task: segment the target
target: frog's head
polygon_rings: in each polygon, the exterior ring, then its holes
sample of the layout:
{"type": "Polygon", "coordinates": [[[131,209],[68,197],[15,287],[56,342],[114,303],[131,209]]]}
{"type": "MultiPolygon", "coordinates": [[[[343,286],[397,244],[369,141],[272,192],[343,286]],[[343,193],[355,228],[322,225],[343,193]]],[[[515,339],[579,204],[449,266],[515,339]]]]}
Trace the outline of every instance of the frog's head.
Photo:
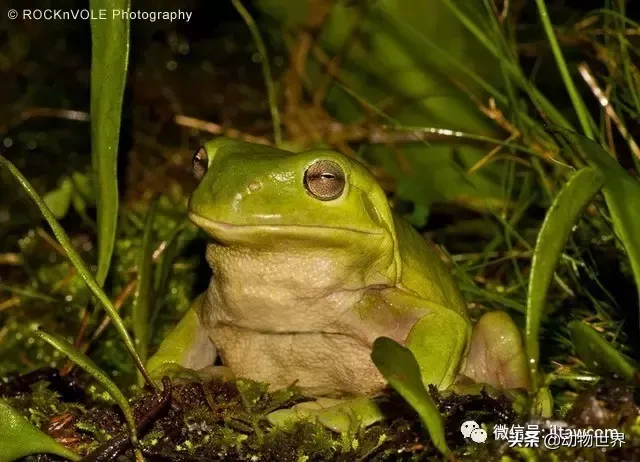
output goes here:
{"type": "Polygon", "coordinates": [[[287,249],[316,248],[337,248],[358,254],[366,261],[374,257],[378,265],[383,264],[388,277],[395,279],[399,271],[395,229],[391,212],[386,195],[370,172],[357,161],[331,150],[310,150],[299,154],[261,145],[227,139],[219,138],[205,144],[193,157],[193,174],[200,183],[189,200],[189,218],[215,239],[219,244],[280,251],[287,249]]]}

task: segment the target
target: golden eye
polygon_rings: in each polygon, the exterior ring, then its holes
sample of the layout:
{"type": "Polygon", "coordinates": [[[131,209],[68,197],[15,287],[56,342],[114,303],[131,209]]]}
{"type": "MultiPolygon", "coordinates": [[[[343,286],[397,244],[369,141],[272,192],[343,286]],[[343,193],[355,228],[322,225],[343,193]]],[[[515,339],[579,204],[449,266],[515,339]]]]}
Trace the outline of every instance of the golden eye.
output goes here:
{"type": "Polygon", "coordinates": [[[332,161],[326,160],[318,160],[306,170],[304,177],[304,183],[305,187],[310,194],[320,200],[326,201],[335,199],[341,196],[344,190],[346,182],[345,179],[345,174],[340,165],[332,161]]]}
{"type": "Polygon", "coordinates": [[[193,157],[192,167],[192,171],[193,175],[197,181],[201,181],[207,171],[208,167],[208,156],[204,147],[200,147],[193,157]]]}

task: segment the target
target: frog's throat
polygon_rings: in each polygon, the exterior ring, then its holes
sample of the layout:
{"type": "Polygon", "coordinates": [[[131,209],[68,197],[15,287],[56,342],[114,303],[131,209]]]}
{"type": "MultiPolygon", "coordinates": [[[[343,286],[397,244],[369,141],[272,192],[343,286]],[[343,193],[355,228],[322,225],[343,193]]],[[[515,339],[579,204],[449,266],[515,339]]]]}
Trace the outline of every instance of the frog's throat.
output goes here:
{"type": "Polygon", "coordinates": [[[381,235],[385,232],[382,230],[373,231],[347,227],[336,227],[317,225],[277,224],[272,225],[262,224],[233,224],[211,220],[193,212],[189,212],[188,216],[190,220],[209,234],[214,238],[222,241],[229,240],[243,240],[255,235],[256,232],[279,234],[287,235],[289,237],[307,237],[311,235],[328,238],[337,237],[336,234],[351,233],[355,233],[365,235],[381,235]]]}

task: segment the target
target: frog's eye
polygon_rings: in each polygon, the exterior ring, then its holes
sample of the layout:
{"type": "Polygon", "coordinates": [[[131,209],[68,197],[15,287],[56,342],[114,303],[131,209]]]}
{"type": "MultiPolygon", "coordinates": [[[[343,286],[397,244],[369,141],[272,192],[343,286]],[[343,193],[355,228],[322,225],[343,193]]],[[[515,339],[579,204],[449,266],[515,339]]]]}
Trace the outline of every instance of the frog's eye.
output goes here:
{"type": "Polygon", "coordinates": [[[195,154],[193,158],[192,167],[192,171],[193,175],[197,181],[200,181],[204,176],[207,171],[208,167],[208,156],[204,147],[201,147],[195,154]]]}
{"type": "Polygon", "coordinates": [[[304,185],[308,192],[317,199],[325,201],[332,200],[340,197],[344,190],[345,186],[345,174],[342,168],[337,163],[327,160],[320,160],[309,166],[304,175],[304,185]]]}

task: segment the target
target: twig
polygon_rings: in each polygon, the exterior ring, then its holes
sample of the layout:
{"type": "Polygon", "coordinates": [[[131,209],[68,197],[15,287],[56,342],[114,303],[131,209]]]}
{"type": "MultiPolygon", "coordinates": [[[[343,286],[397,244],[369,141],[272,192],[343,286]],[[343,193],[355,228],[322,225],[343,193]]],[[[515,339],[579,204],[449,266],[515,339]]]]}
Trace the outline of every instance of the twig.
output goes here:
{"type": "Polygon", "coordinates": [[[578,67],[580,74],[585,81],[600,104],[604,109],[608,117],[611,118],[622,136],[627,142],[632,153],[640,160],[640,148],[628,131],[623,121],[619,117],[611,105],[608,97],[607,97],[599,86],[588,65],[583,62],[578,67]]]}
{"type": "Polygon", "coordinates": [[[7,125],[0,127],[0,132],[5,132],[12,127],[18,126],[32,118],[43,117],[50,117],[63,119],[82,122],[89,122],[89,113],[83,111],[41,107],[26,108],[12,120],[7,125]]]}
{"type": "MultiPolygon", "coordinates": [[[[119,311],[136,287],[137,281],[133,280],[126,286],[114,301],[113,305],[116,311],[119,311]]],[[[105,316],[99,326],[94,332],[90,340],[83,345],[81,349],[83,353],[87,352],[91,346],[110,324],[111,320],[110,316],[105,316]]],[[[85,309],[79,331],[74,342],[74,347],[79,347],[81,343],[88,324],[89,314],[87,309],[85,309]]],[[[61,375],[67,375],[75,368],[76,364],[72,362],[68,362],[66,366],[61,371],[61,375]]]]}
{"type": "MultiPolygon", "coordinates": [[[[291,52],[290,69],[286,74],[285,83],[285,95],[286,105],[285,109],[288,116],[299,111],[301,104],[302,88],[301,81],[305,73],[305,69],[309,52],[314,43],[315,38],[321,30],[333,5],[333,0],[309,0],[308,5],[307,12],[304,24],[298,30],[296,43],[291,52]]],[[[317,93],[313,99],[320,98],[317,93]]]]}
{"type": "MultiPolygon", "coordinates": [[[[347,38],[342,45],[340,50],[326,65],[330,70],[326,74],[317,87],[313,98],[313,106],[320,106],[324,100],[332,82],[337,74],[338,74],[343,62],[361,34],[361,30],[366,18],[367,9],[363,8],[356,17],[355,22],[347,38]]],[[[325,6],[326,11],[322,12],[327,14],[332,3],[325,0],[321,0],[321,4],[325,6]]],[[[310,10],[310,14],[314,13],[310,10]]]]}
{"type": "Polygon", "coordinates": [[[23,264],[23,259],[21,254],[9,252],[0,254],[0,265],[15,266],[19,266],[23,264]]]}
{"type": "Polygon", "coordinates": [[[467,173],[471,174],[475,172],[484,166],[491,162],[491,161],[503,148],[506,145],[512,141],[514,141],[519,135],[519,133],[515,133],[510,135],[505,144],[505,145],[499,145],[495,147],[488,153],[480,159],[469,169],[467,173]]]}
{"type": "Polygon", "coordinates": [[[63,247],[42,228],[38,227],[36,230],[37,234],[48,244],[61,256],[66,257],[66,252],[63,247]]]}
{"type": "Polygon", "coordinates": [[[510,3],[509,0],[504,0],[503,3],[502,11],[499,11],[496,2],[493,0],[491,2],[491,6],[494,14],[498,19],[500,23],[504,23],[508,14],[509,10],[510,3]]]}
{"type": "Polygon", "coordinates": [[[258,137],[248,134],[243,133],[237,130],[231,128],[227,129],[218,124],[200,119],[179,114],[174,116],[174,121],[177,125],[195,129],[216,135],[223,135],[232,138],[236,138],[255,143],[269,145],[273,144],[269,140],[263,137],[258,137]]]}
{"type": "Polygon", "coordinates": [[[4,311],[6,309],[11,308],[20,304],[20,300],[21,300],[19,296],[14,296],[0,303],[0,312],[4,311]]]}

